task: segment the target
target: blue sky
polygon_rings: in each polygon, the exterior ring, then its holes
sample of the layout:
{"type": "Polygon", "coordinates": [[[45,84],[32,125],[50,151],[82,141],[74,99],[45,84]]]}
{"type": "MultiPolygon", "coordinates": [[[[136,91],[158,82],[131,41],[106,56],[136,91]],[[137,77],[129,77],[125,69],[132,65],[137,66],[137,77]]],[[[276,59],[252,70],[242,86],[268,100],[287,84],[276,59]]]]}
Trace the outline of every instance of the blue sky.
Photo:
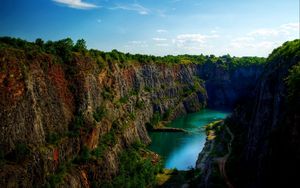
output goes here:
{"type": "Polygon", "coordinates": [[[0,36],[9,36],[18,37],[33,41],[37,38],[41,38],[45,40],[55,40],[70,37],[74,40],[84,38],[89,48],[95,48],[105,51],[115,49],[126,52],[158,55],[177,54],[211,54],[220,55],[229,54],[237,56],[267,56],[276,47],[288,40],[299,38],[299,0],[0,0],[0,36]]]}

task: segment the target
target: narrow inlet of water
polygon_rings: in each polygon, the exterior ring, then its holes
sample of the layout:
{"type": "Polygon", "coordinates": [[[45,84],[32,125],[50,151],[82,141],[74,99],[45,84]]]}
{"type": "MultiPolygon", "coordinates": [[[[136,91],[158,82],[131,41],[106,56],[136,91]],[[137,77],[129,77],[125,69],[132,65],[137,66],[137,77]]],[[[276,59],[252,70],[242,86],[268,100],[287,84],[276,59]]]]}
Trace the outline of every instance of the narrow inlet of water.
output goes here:
{"type": "Polygon", "coordinates": [[[198,112],[186,115],[178,118],[174,120],[167,126],[179,128],[183,128],[191,133],[175,132],[151,132],[150,135],[152,142],[149,146],[149,149],[159,154],[163,157],[164,161],[164,168],[175,168],[179,170],[187,170],[192,167],[194,167],[199,154],[203,148],[205,143],[206,137],[204,130],[204,126],[212,122],[217,120],[224,119],[230,114],[229,112],[212,110],[208,109],[205,109],[198,112]]]}

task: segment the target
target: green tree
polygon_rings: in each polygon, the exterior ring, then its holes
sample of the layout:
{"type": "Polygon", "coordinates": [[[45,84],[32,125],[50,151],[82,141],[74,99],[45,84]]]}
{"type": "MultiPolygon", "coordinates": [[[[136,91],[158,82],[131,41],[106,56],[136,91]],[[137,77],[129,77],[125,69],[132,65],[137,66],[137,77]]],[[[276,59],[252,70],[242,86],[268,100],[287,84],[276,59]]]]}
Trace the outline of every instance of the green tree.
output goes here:
{"type": "Polygon", "coordinates": [[[60,40],[56,42],[55,41],[55,46],[57,55],[58,55],[64,60],[69,61],[71,57],[71,54],[73,46],[74,45],[72,40],[71,38],[67,38],[65,39],[60,40]]]}
{"type": "Polygon", "coordinates": [[[35,41],[35,44],[42,48],[44,47],[44,42],[41,38],[37,38],[35,41]]]}
{"type": "Polygon", "coordinates": [[[295,65],[290,69],[288,77],[287,77],[286,81],[288,88],[288,96],[291,103],[291,104],[295,104],[299,98],[298,98],[300,94],[300,87],[299,89],[300,81],[300,61],[299,63],[295,65]]]}
{"type": "Polygon", "coordinates": [[[86,41],[84,39],[81,39],[77,40],[77,41],[75,45],[74,44],[73,50],[77,52],[83,52],[87,51],[86,41]]]}

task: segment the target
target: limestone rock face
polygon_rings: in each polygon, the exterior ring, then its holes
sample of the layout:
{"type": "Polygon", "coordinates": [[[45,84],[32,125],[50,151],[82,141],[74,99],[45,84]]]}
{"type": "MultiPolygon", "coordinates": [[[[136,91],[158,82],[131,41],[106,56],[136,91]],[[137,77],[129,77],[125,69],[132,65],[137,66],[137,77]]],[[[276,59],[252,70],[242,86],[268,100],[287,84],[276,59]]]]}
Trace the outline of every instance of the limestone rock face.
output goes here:
{"type": "Polygon", "coordinates": [[[89,187],[93,181],[108,181],[117,174],[119,165],[119,156],[122,151],[137,141],[147,144],[151,142],[145,126],[150,124],[157,115],[163,120],[171,120],[183,114],[199,111],[207,106],[215,108],[233,107],[240,99],[249,94],[245,89],[252,88],[262,70],[262,66],[250,66],[230,71],[217,64],[212,65],[188,63],[168,64],[149,62],[132,62],[124,65],[113,61],[106,61],[104,65],[100,66],[98,61],[89,54],[83,54],[72,52],[70,60],[62,61],[56,56],[42,52],[34,55],[23,49],[3,48],[0,52],[0,163],[0,187],[21,187],[46,186],[52,182],[59,181],[61,187],[89,187]]]}
{"type": "Polygon", "coordinates": [[[234,154],[231,159],[229,169],[231,168],[233,179],[237,187],[300,187],[297,175],[299,170],[300,150],[299,109],[299,93],[295,94],[296,100],[292,101],[288,98],[292,95],[288,89],[286,81],[291,69],[300,62],[300,46],[299,39],[285,44],[281,47],[275,50],[269,58],[269,62],[262,74],[252,97],[248,98],[244,105],[237,108],[230,119],[231,129],[237,136],[233,144],[234,154]],[[233,177],[238,174],[240,178],[233,177]],[[295,45],[293,49],[291,45],[295,45]]]}
{"type": "Polygon", "coordinates": [[[227,109],[232,109],[242,101],[248,96],[249,96],[254,89],[261,74],[263,69],[263,65],[257,65],[255,64],[244,67],[239,67],[230,71],[222,67],[217,64],[205,64],[198,67],[198,73],[199,77],[205,80],[205,87],[207,91],[208,99],[208,108],[227,109]]]}
{"type": "Polygon", "coordinates": [[[85,147],[92,151],[103,145],[103,138],[113,130],[117,130],[114,142],[108,144],[102,161],[95,162],[69,167],[64,178],[64,185],[70,187],[88,187],[92,179],[108,180],[118,172],[118,156],[121,151],[137,140],[147,144],[151,142],[144,124],[150,121],[155,111],[163,116],[168,111],[168,118],[171,119],[185,113],[198,111],[206,106],[207,95],[203,84],[194,79],[195,73],[195,66],[183,65],[177,65],[171,66],[154,64],[133,64],[129,66],[120,68],[115,62],[101,69],[94,60],[87,56],[74,54],[72,61],[66,64],[57,63],[51,55],[41,55],[35,58],[28,58],[26,52],[17,52],[11,49],[0,51],[0,63],[1,67],[0,78],[0,94],[1,98],[0,107],[0,133],[1,151],[8,162],[2,165],[0,173],[1,180],[0,187],[17,186],[31,187],[35,185],[45,185],[51,175],[59,170],[60,166],[64,165],[77,158],[85,147]],[[103,112],[103,117],[96,119],[97,110],[103,112]],[[19,154],[19,149],[27,152],[19,154]]]}

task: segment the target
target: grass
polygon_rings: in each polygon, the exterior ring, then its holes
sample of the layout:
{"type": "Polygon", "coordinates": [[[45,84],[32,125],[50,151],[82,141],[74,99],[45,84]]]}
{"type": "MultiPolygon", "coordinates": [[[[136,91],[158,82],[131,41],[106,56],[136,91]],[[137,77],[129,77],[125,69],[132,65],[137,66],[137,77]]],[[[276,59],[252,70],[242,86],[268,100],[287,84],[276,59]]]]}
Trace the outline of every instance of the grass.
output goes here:
{"type": "Polygon", "coordinates": [[[104,116],[105,118],[106,113],[107,115],[107,109],[106,111],[105,107],[102,106],[100,107],[101,106],[97,107],[95,112],[93,114],[93,118],[98,122],[100,122],[101,121],[104,116]]]}
{"type": "Polygon", "coordinates": [[[156,176],[157,186],[160,187],[181,187],[186,184],[188,184],[192,187],[194,187],[199,183],[199,179],[201,175],[200,171],[196,169],[192,168],[188,170],[184,171],[180,171],[175,168],[173,169],[164,169],[159,173],[156,176]]]}
{"type": "Polygon", "coordinates": [[[220,132],[223,121],[224,120],[219,120],[212,122],[205,126],[205,129],[208,141],[209,140],[213,140],[215,139],[217,134],[219,133],[217,132],[220,132]]]}
{"type": "Polygon", "coordinates": [[[161,173],[157,174],[156,178],[157,182],[158,185],[160,186],[164,184],[172,177],[174,170],[175,169],[164,169],[161,173]]]}
{"type": "Polygon", "coordinates": [[[208,132],[207,139],[210,140],[214,140],[216,138],[215,131],[213,130],[209,130],[208,132]]]}
{"type": "Polygon", "coordinates": [[[156,184],[156,174],[161,171],[161,163],[153,163],[151,155],[151,152],[147,151],[143,145],[139,143],[135,143],[129,148],[123,151],[120,155],[119,162],[120,162],[119,171],[116,177],[113,178],[112,181],[106,182],[93,182],[94,187],[129,187],[127,188],[134,187],[154,187],[156,184]]]}

